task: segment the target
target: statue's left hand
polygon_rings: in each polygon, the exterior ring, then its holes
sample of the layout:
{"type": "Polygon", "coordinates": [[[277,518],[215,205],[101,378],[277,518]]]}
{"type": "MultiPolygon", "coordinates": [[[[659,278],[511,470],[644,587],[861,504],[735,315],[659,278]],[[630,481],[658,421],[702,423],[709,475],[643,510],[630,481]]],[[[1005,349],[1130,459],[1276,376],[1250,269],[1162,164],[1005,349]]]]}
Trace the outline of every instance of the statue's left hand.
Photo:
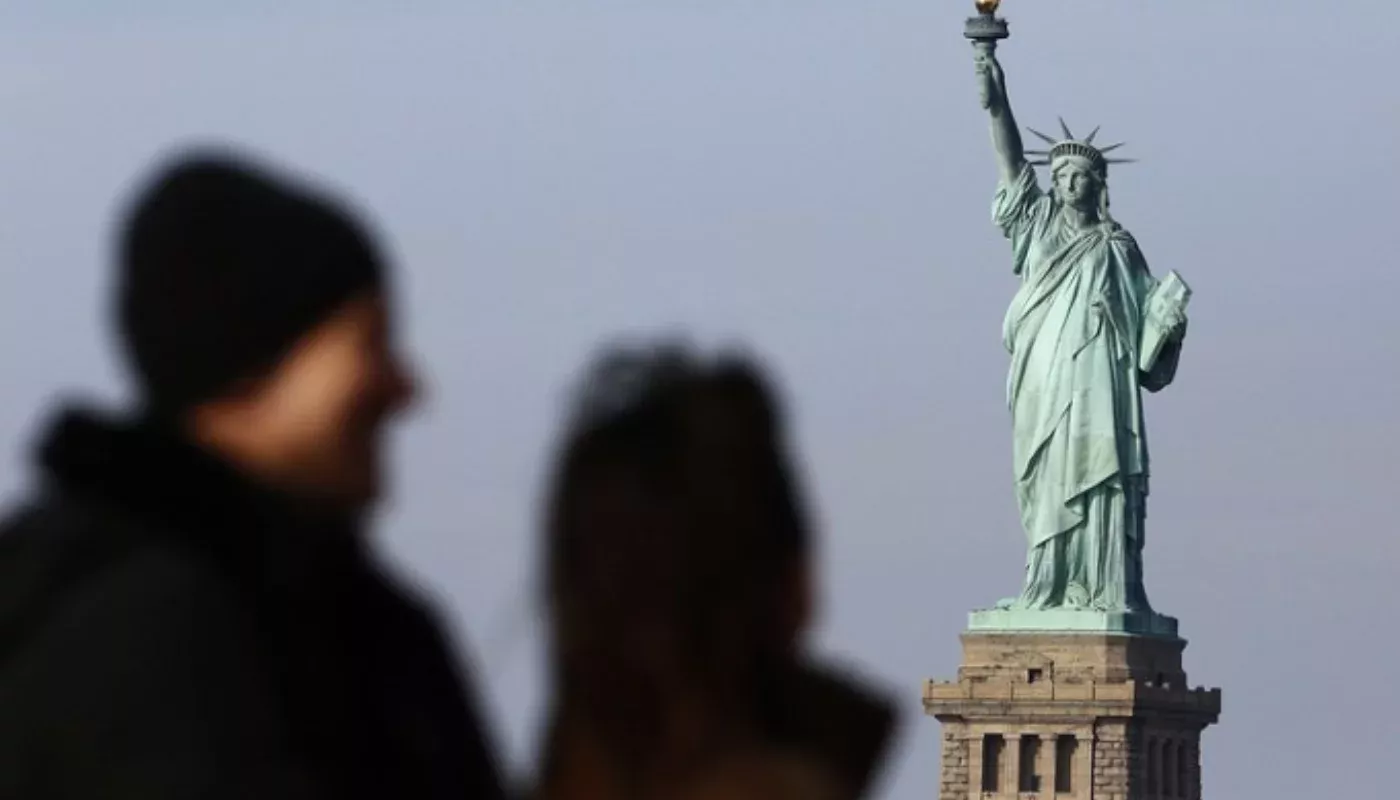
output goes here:
{"type": "Polygon", "coordinates": [[[1172,339],[1179,341],[1185,337],[1188,319],[1184,314],[1179,313],[1175,315],[1172,321],[1169,334],[1172,339]]]}
{"type": "Polygon", "coordinates": [[[1156,294],[1149,301],[1150,305],[1146,312],[1154,319],[1155,324],[1171,338],[1179,339],[1184,333],[1186,325],[1185,308],[1156,294]]]}
{"type": "Polygon", "coordinates": [[[1184,338],[1187,322],[1187,318],[1182,310],[1173,308],[1161,310],[1161,324],[1168,339],[1178,341],[1184,338]]]}

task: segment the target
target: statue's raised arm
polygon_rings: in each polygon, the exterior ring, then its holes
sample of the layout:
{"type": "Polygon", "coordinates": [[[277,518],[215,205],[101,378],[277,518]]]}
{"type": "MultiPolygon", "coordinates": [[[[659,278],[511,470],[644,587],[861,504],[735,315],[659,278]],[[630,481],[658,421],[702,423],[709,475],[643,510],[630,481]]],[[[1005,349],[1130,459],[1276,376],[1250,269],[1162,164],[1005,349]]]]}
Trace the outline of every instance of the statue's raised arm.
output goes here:
{"type": "Polygon", "coordinates": [[[1010,185],[1018,178],[1025,164],[1025,154],[1016,122],[1008,101],[1004,72],[996,58],[994,46],[987,42],[974,43],[975,65],[983,108],[990,112],[992,138],[1003,183],[1010,185]]]}

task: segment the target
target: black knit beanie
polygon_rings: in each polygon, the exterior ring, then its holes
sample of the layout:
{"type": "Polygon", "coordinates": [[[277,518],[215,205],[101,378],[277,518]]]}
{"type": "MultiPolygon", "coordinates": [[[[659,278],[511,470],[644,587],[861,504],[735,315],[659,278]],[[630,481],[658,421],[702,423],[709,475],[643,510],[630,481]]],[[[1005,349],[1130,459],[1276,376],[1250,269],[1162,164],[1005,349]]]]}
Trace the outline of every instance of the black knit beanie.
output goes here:
{"type": "Polygon", "coordinates": [[[383,289],[383,268],[368,235],[351,215],[332,201],[223,152],[190,153],[163,168],[135,201],[120,239],[117,259],[116,316],[119,332],[148,411],[162,415],[177,414],[275,366],[303,335],[360,291],[383,289]]]}

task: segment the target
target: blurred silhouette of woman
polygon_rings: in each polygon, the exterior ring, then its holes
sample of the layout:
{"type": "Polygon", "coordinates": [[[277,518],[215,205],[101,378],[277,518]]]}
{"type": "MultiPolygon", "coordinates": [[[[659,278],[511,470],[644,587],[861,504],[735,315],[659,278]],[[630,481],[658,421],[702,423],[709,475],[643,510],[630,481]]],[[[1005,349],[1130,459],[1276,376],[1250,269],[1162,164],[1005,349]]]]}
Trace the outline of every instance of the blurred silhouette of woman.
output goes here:
{"type": "Polygon", "coordinates": [[[758,369],[740,358],[700,359],[681,347],[611,351],[589,372],[552,481],[542,551],[551,648],[553,697],[537,794],[539,800],[583,800],[854,798],[864,794],[892,726],[889,707],[848,680],[808,665],[799,645],[810,616],[810,535],[784,449],[778,408],[758,369]]]}

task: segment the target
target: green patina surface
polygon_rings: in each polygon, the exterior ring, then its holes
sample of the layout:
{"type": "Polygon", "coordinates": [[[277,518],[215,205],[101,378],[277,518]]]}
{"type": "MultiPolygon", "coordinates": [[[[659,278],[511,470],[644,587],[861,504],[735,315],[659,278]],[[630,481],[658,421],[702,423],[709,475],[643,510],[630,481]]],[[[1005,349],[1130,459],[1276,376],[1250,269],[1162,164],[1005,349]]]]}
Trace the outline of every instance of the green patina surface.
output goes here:
{"type": "Polygon", "coordinates": [[[1115,145],[1095,145],[1096,130],[1080,139],[1061,120],[1059,137],[1030,131],[1046,142],[1047,150],[1025,150],[1008,100],[1004,74],[996,57],[994,40],[973,40],[983,108],[988,111],[1000,175],[991,218],[1010,244],[1012,272],[1020,282],[1003,322],[1003,341],[1011,359],[1006,396],[1013,427],[1013,481],[1028,550],[1021,595],[971,616],[973,630],[1084,630],[1176,635],[1175,620],[1153,612],[1143,583],[1142,560],[1149,463],[1142,394],[1166,388],[1174,379],[1186,329],[1185,311],[1191,290],[1175,272],[1155,278],[1135,237],[1109,214],[1108,175],[1115,145]],[[1043,186],[1036,167],[1047,168],[1049,187],[1043,186]]]}
{"type": "Polygon", "coordinates": [[[1116,633],[1173,638],[1178,637],[1178,626],[1176,618],[1151,612],[1109,612],[1070,608],[1039,609],[1031,610],[1010,608],[979,610],[969,613],[968,630],[974,632],[1048,632],[1116,633]]]}

